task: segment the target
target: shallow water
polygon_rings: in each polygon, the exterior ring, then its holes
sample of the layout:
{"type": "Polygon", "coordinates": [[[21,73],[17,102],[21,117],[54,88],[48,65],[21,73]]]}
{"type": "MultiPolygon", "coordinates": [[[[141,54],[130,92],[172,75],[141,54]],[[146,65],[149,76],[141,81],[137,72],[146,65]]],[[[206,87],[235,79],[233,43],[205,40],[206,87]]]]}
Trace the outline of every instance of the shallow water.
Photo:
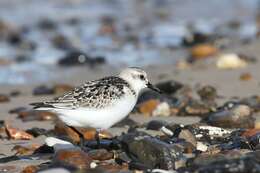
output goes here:
{"type": "Polygon", "coordinates": [[[105,57],[108,63],[114,65],[121,65],[142,66],[152,64],[174,63],[178,59],[182,58],[186,56],[185,52],[182,48],[182,42],[184,37],[188,37],[193,30],[211,34],[214,33],[227,34],[231,37],[254,38],[257,32],[255,20],[260,2],[257,0],[238,0],[234,1],[230,0],[196,0],[198,1],[188,0],[183,1],[157,0],[148,1],[128,0],[123,1],[117,0],[99,0],[95,1],[83,0],[46,0],[42,1],[28,0],[2,0],[0,3],[0,19],[9,24],[15,29],[26,28],[26,32],[21,33],[23,40],[34,43],[36,46],[35,50],[24,49],[17,46],[11,45],[4,40],[0,40],[0,57],[3,59],[14,60],[18,56],[25,56],[30,58],[29,62],[11,64],[0,69],[0,84],[8,83],[11,84],[31,82],[43,82],[50,79],[50,68],[53,68],[61,57],[65,55],[68,49],[58,49],[54,47],[51,41],[54,36],[63,35],[68,39],[73,48],[81,50],[92,56],[100,56],[105,57]],[[47,19],[54,23],[55,29],[45,30],[38,27],[38,22],[47,19]],[[105,16],[109,23],[115,28],[115,32],[101,34],[105,16]],[[226,26],[229,21],[237,21],[242,25],[236,30],[231,30],[226,26]]]}

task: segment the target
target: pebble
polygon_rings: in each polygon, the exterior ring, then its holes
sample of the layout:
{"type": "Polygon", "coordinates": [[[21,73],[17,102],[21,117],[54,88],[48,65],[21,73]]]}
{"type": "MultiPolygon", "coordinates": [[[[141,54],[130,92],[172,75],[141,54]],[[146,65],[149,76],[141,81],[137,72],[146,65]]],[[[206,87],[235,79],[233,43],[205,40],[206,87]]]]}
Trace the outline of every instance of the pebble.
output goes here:
{"type": "Polygon", "coordinates": [[[35,96],[40,95],[50,95],[54,94],[54,92],[53,88],[45,86],[46,85],[42,85],[40,86],[39,86],[33,89],[33,95],[37,95],[35,96]]]}
{"type": "Polygon", "coordinates": [[[156,87],[160,89],[163,93],[171,95],[172,94],[176,93],[176,91],[183,87],[183,83],[182,85],[180,82],[172,80],[169,81],[161,82],[157,84],[156,83],[156,87]]]}
{"type": "Polygon", "coordinates": [[[53,163],[51,164],[65,165],[74,167],[78,169],[89,169],[91,164],[92,160],[87,153],[84,152],[78,149],[63,149],[56,152],[52,161],[53,163]]]}
{"type": "Polygon", "coordinates": [[[216,61],[216,66],[220,69],[230,69],[245,68],[247,66],[247,62],[239,57],[237,54],[231,53],[229,54],[223,54],[219,56],[217,62],[216,61]]]}
{"type": "Polygon", "coordinates": [[[138,105],[139,112],[147,116],[153,115],[152,114],[152,113],[160,103],[159,100],[154,99],[150,99],[152,100],[149,100],[140,104],[141,105],[138,105]]]}
{"type": "Polygon", "coordinates": [[[1,94],[0,95],[0,103],[3,103],[11,101],[10,100],[10,99],[7,95],[1,94]]]}
{"type": "Polygon", "coordinates": [[[171,115],[171,110],[169,104],[167,102],[163,102],[159,104],[158,104],[156,108],[153,110],[152,115],[153,116],[164,116],[166,117],[171,115]]]}
{"type": "Polygon", "coordinates": [[[5,124],[5,127],[7,135],[10,139],[21,140],[30,140],[34,138],[33,136],[26,132],[22,130],[19,130],[15,128],[10,127],[9,125],[5,124]]]}
{"type": "Polygon", "coordinates": [[[250,73],[242,73],[240,76],[240,80],[243,81],[247,81],[252,80],[253,77],[252,76],[250,73]]]}
{"type": "Polygon", "coordinates": [[[37,172],[39,168],[37,166],[33,165],[28,165],[30,166],[26,166],[21,172],[22,173],[36,173],[37,172]]]}
{"type": "Polygon", "coordinates": [[[15,145],[12,149],[11,151],[15,151],[15,155],[29,155],[33,154],[35,150],[39,148],[40,146],[36,144],[29,146],[15,145]]]}
{"type": "Polygon", "coordinates": [[[217,48],[209,44],[201,44],[197,45],[193,47],[192,46],[191,53],[191,57],[194,59],[192,60],[197,60],[204,59],[208,57],[213,56],[217,54],[218,50],[217,48]]]}
{"type": "Polygon", "coordinates": [[[97,160],[102,161],[106,160],[113,159],[114,155],[114,153],[112,152],[110,152],[105,149],[95,149],[90,151],[89,150],[88,154],[93,160],[97,160]]]}
{"type": "Polygon", "coordinates": [[[133,157],[146,166],[146,167],[151,168],[157,167],[157,168],[169,170],[175,169],[175,163],[181,156],[181,151],[177,148],[158,139],[144,134],[140,135],[135,133],[128,133],[122,137],[122,145],[126,147],[127,147],[127,151],[130,157],[133,157]]]}
{"type": "Polygon", "coordinates": [[[18,112],[18,118],[23,119],[21,120],[25,122],[30,121],[52,121],[57,119],[57,118],[56,114],[51,112],[45,111],[26,110],[25,111],[21,110],[23,111],[18,112]]]}
{"type": "Polygon", "coordinates": [[[215,87],[208,85],[201,87],[197,92],[200,97],[202,101],[214,101],[217,97],[217,91],[215,87]]]}
{"type": "Polygon", "coordinates": [[[241,104],[231,103],[226,103],[225,105],[221,107],[215,112],[209,113],[207,117],[203,120],[209,124],[215,126],[227,128],[253,128],[255,124],[255,119],[252,115],[252,112],[249,106],[241,104]]]}

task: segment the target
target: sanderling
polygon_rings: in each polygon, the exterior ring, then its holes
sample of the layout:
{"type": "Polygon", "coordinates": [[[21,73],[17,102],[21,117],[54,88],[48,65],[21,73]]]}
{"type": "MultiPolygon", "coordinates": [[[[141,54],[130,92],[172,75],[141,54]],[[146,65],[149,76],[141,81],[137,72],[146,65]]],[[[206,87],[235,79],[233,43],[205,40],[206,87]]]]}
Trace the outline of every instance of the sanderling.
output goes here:
{"type": "Polygon", "coordinates": [[[146,72],[139,68],[126,68],[117,76],[111,76],[102,78],[102,79],[90,81],[85,82],[82,86],[77,87],[61,96],[50,101],[35,103],[30,104],[37,110],[45,110],[50,111],[56,113],[63,122],[74,130],[82,137],[75,127],[92,127],[98,130],[107,129],[127,116],[132,110],[137,102],[138,96],[143,89],[149,88],[158,92],[160,91],[150,83],[147,77],[146,72]]]}

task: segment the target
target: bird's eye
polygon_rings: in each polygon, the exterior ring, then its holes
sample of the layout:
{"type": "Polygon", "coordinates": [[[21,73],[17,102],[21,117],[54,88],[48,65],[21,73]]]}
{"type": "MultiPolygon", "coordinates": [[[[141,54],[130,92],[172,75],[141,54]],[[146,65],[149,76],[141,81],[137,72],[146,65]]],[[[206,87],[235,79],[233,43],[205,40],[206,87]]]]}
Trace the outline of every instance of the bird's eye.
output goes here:
{"type": "Polygon", "coordinates": [[[144,75],[140,75],[140,79],[143,80],[144,80],[144,75]]]}

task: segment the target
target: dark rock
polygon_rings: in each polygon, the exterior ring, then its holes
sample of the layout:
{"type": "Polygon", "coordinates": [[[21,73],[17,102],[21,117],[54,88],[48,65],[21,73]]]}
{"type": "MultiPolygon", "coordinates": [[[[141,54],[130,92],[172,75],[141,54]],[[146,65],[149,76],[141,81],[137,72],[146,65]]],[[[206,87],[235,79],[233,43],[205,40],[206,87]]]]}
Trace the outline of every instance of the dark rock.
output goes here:
{"type": "Polygon", "coordinates": [[[21,33],[17,32],[13,32],[9,34],[7,38],[7,42],[12,45],[17,45],[22,44],[20,43],[24,40],[23,39],[21,35],[21,33]]]}
{"type": "Polygon", "coordinates": [[[67,66],[84,65],[90,65],[91,67],[95,65],[102,64],[106,63],[105,62],[105,59],[102,57],[91,57],[88,55],[82,52],[78,51],[71,51],[62,58],[59,60],[58,64],[62,66],[67,66]]]}
{"type": "Polygon", "coordinates": [[[156,83],[156,87],[157,87],[164,93],[169,94],[173,94],[178,90],[183,87],[183,84],[180,83],[176,81],[172,80],[169,81],[161,82],[157,84],[156,83]]]}
{"type": "Polygon", "coordinates": [[[21,93],[21,92],[17,90],[14,90],[10,92],[10,96],[12,97],[16,97],[22,94],[21,93]]]}
{"type": "Polygon", "coordinates": [[[179,148],[170,144],[164,142],[154,137],[152,137],[148,135],[137,133],[129,133],[127,134],[122,136],[122,145],[127,154],[136,162],[139,162],[149,168],[157,168],[164,169],[168,170],[175,169],[175,163],[182,155],[182,154],[179,148]]]}
{"type": "Polygon", "coordinates": [[[53,88],[45,86],[46,85],[42,85],[40,86],[39,86],[33,89],[33,95],[50,95],[55,93],[53,88]]]}
{"type": "Polygon", "coordinates": [[[11,114],[18,114],[19,112],[26,111],[29,109],[25,107],[18,107],[13,109],[12,109],[8,112],[11,114]]]}
{"type": "Polygon", "coordinates": [[[35,137],[37,137],[41,135],[46,135],[48,132],[46,129],[34,127],[35,128],[33,128],[26,130],[26,132],[34,136],[35,137]]]}
{"type": "Polygon", "coordinates": [[[38,26],[40,29],[47,30],[55,30],[57,28],[57,24],[53,21],[52,20],[47,18],[44,18],[40,20],[38,24],[38,26]]]}
{"type": "Polygon", "coordinates": [[[27,56],[23,55],[19,55],[21,56],[17,56],[15,59],[16,62],[18,63],[22,63],[31,61],[31,58],[27,56]]]}
{"type": "Polygon", "coordinates": [[[157,131],[161,129],[162,127],[167,125],[168,123],[166,121],[158,120],[152,120],[149,122],[148,123],[146,126],[146,129],[149,130],[156,130],[157,131]]]}
{"type": "Polygon", "coordinates": [[[90,164],[92,161],[88,154],[80,150],[76,149],[62,149],[64,150],[59,150],[54,156],[53,160],[53,164],[68,165],[72,166],[79,169],[88,169],[90,168],[90,164]]]}
{"type": "Polygon", "coordinates": [[[207,117],[202,121],[204,121],[211,125],[220,127],[229,128],[253,128],[255,125],[255,119],[252,115],[252,112],[250,108],[246,105],[230,102],[228,102],[223,106],[219,108],[218,108],[216,112],[209,113],[207,117]]]}
{"type": "Polygon", "coordinates": [[[113,127],[123,127],[127,126],[132,128],[135,127],[139,126],[139,124],[135,121],[128,117],[119,122],[114,125],[113,127]]]}
{"type": "Polygon", "coordinates": [[[204,157],[201,159],[196,158],[194,162],[189,166],[186,168],[180,168],[177,172],[184,173],[192,173],[196,172],[203,173],[243,173],[248,172],[253,173],[260,172],[259,153],[259,151],[255,152],[254,152],[243,155],[240,153],[235,154],[234,152],[227,153],[223,153],[223,154],[218,156],[216,155],[211,156],[207,157],[204,157]]]}
{"type": "Polygon", "coordinates": [[[192,36],[186,37],[183,39],[183,43],[182,43],[183,45],[188,47],[193,46],[197,44],[205,43],[213,40],[213,38],[209,35],[199,32],[195,32],[190,35],[192,36]]]}

